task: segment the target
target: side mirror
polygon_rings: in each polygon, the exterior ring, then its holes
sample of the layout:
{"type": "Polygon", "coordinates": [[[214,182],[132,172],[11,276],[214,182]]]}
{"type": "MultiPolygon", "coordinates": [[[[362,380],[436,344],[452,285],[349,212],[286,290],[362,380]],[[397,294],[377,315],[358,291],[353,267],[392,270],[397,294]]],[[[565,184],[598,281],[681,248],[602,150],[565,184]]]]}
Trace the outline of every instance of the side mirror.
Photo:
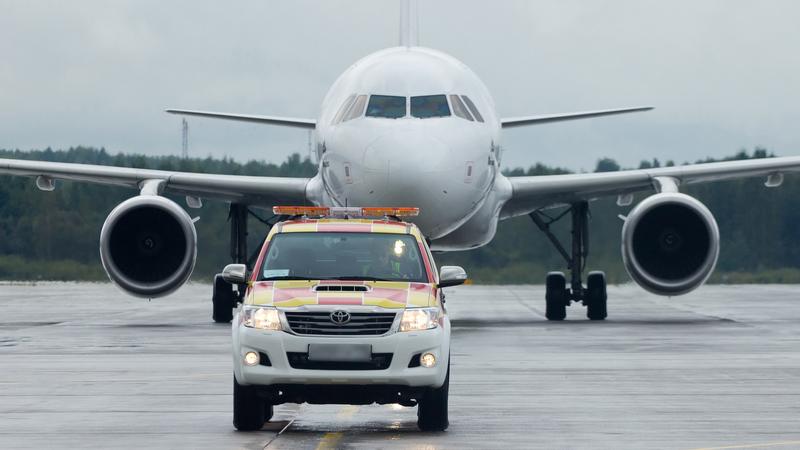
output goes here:
{"type": "Polygon", "coordinates": [[[439,287],[441,288],[455,286],[463,284],[467,279],[467,275],[464,269],[458,266],[441,266],[439,287]]]}
{"type": "Polygon", "coordinates": [[[242,264],[230,264],[224,267],[222,274],[222,278],[229,283],[238,285],[246,283],[246,276],[247,270],[246,265],[242,264]]]}

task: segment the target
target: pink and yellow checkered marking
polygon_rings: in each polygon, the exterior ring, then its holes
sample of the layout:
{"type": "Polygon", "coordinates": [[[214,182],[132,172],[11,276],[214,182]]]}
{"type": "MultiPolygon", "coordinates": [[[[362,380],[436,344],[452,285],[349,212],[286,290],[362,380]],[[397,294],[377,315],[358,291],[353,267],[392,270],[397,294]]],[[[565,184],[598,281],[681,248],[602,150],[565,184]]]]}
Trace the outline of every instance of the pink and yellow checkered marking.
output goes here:
{"type": "Polygon", "coordinates": [[[432,285],[424,283],[394,282],[365,282],[349,283],[326,281],[284,280],[286,281],[262,282],[254,283],[246,300],[246,304],[282,307],[288,308],[309,305],[360,305],[375,306],[391,309],[399,309],[407,307],[418,307],[431,306],[435,301],[432,285]],[[366,292],[330,292],[326,291],[316,292],[313,287],[318,284],[365,285],[371,288],[366,292]]]}

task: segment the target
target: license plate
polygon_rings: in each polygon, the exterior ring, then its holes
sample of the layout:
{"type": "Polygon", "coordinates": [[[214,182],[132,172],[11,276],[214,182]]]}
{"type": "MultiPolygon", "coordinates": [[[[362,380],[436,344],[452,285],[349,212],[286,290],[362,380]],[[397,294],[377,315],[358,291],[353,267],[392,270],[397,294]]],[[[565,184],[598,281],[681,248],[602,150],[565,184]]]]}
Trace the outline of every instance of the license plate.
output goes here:
{"type": "Polygon", "coordinates": [[[344,362],[360,362],[371,361],[372,357],[372,350],[370,344],[309,344],[308,355],[308,361],[315,361],[344,362]]]}

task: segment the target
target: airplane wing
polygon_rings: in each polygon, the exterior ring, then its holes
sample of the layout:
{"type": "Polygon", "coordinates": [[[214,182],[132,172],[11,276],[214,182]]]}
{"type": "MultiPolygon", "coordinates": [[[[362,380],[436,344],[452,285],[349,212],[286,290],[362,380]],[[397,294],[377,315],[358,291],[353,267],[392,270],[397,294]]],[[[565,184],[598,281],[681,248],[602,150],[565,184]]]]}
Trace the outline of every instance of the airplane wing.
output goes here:
{"type": "Polygon", "coordinates": [[[316,125],[316,121],[312,119],[293,118],[285,117],[271,116],[251,115],[189,110],[171,109],[166,109],[167,113],[185,115],[229,120],[251,122],[266,124],[277,125],[306,129],[314,129],[316,125]]]}
{"type": "Polygon", "coordinates": [[[306,186],[309,180],[305,178],[268,177],[195,173],[141,169],[96,165],[5,159],[0,159],[0,175],[4,174],[37,177],[37,185],[46,187],[51,180],[68,180],[127,187],[140,190],[144,187],[144,183],[151,180],[164,182],[159,184],[164,193],[178,194],[201,198],[214,199],[259,206],[267,206],[282,202],[302,204],[307,202],[306,193],[306,186]]]}
{"type": "Polygon", "coordinates": [[[767,186],[779,186],[784,172],[800,172],[800,157],[778,157],[770,158],[698,164],[681,166],[611,172],[537,176],[509,177],[513,194],[501,210],[501,218],[508,218],[526,214],[539,209],[566,204],[581,200],[590,200],[606,196],[621,195],[657,189],[659,176],[675,179],[679,185],[760,176],[769,176],[767,186]]]}
{"type": "Polygon", "coordinates": [[[600,110],[584,112],[562,113],[554,114],[540,115],[501,119],[502,129],[510,128],[522,126],[556,122],[589,118],[638,112],[653,110],[653,107],[646,106],[644,107],[638,107],[615,109],[600,110]]]}

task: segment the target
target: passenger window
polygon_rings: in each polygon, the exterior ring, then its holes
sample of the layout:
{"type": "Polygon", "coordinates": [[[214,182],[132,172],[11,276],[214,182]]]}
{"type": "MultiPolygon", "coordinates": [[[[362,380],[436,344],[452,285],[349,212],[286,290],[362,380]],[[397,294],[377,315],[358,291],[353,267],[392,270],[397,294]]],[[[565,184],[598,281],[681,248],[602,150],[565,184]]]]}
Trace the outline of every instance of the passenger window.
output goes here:
{"type": "Polygon", "coordinates": [[[393,118],[391,119],[401,118],[406,116],[406,97],[397,96],[371,95],[366,113],[366,117],[393,118]]]}
{"type": "Polygon", "coordinates": [[[465,95],[462,96],[462,97],[467,106],[477,121],[483,123],[484,121],[483,117],[482,117],[474,103],[472,102],[470,98],[465,95]]]}
{"type": "Polygon", "coordinates": [[[340,123],[345,113],[350,107],[356,98],[355,94],[348,97],[343,103],[332,121],[333,125],[340,123]]]}
{"type": "Polygon", "coordinates": [[[365,107],[366,103],[366,95],[359,95],[356,99],[351,107],[348,111],[343,121],[346,121],[360,117],[364,112],[365,107]]]}
{"type": "Polygon", "coordinates": [[[411,97],[411,114],[413,117],[420,118],[445,117],[450,116],[450,112],[446,96],[444,95],[431,95],[429,96],[423,96],[411,97]]]}
{"type": "Polygon", "coordinates": [[[470,121],[474,120],[461,100],[457,95],[450,95],[450,100],[452,107],[454,115],[458,117],[466,119],[470,121]]]}

